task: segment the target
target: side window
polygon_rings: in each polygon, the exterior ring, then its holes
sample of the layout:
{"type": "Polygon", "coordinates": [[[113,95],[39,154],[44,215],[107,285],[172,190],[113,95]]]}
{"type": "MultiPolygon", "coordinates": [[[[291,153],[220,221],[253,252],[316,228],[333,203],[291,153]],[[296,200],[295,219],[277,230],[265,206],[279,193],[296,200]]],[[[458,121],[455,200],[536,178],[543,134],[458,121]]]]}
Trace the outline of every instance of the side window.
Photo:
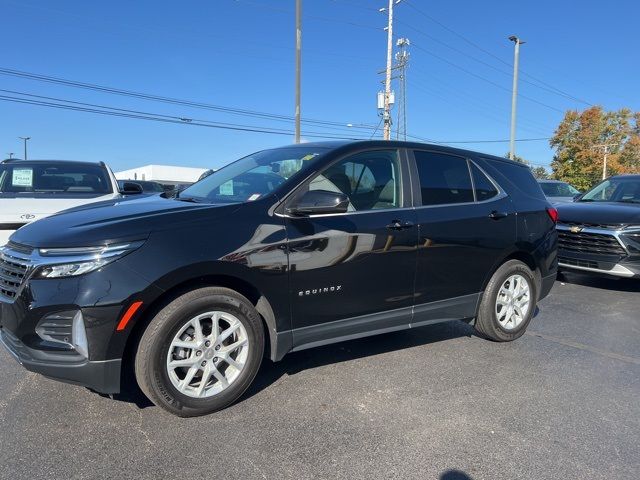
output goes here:
{"type": "Polygon", "coordinates": [[[472,162],[470,162],[473,180],[477,201],[484,201],[489,199],[498,195],[498,191],[495,186],[483,172],[472,162]]]}
{"type": "Polygon", "coordinates": [[[361,153],[348,157],[329,167],[313,179],[309,185],[309,190],[323,190],[345,193],[350,199],[349,211],[359,211],[377,209],[396,208],[402,205],[399,161],[397,151],[382,150],[361,153]]]}
{"type": "MultiPolygon", "coordinates": [[[[525,165],[515,164],[510,162],[483,157],[483,160],[488,162],[491,166],[497,169],[501,175],[505,177],[507,181],[515,186],[526,195],[546,202],[546,198],[539,184],[533,176],[530,169],[525,165]]],[[[501,181],[498,182],[505,188],[501,181]]]]}
{"type": "Polygon", "coordinates": [[[468,164],[466,158],[436,152],[414,151],[421,189],[423,205],[436,205],[475,202],[468,164]]]}

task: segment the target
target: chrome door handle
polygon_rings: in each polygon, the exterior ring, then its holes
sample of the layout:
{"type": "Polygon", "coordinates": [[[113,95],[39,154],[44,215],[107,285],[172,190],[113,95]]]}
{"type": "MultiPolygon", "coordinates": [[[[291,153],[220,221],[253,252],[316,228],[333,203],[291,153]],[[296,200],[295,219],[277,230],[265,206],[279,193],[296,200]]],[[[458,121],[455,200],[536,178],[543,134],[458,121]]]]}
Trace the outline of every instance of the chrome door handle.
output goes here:
{"type": "Polygon", "coordinates": [[[394,220],[393,222],[386,226],[387,229],[394,230],[401,230],[410,228],[414,226],[414,224],[413,223],[409,221],[401,222],[398,220],[394,220]]]}

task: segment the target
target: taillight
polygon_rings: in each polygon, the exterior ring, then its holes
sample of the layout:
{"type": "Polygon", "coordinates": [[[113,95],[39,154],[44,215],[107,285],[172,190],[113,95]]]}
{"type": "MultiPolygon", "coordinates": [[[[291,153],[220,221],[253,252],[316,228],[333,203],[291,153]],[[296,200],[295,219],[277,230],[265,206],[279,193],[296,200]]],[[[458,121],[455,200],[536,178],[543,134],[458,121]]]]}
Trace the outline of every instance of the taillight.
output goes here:
{"type": "Polygon", "coordinates": [[[547,209],[546,210],[549,216],[554,223],[557,223],[558,219],[558,210],[552,207],[547,207],[547,209]]]}

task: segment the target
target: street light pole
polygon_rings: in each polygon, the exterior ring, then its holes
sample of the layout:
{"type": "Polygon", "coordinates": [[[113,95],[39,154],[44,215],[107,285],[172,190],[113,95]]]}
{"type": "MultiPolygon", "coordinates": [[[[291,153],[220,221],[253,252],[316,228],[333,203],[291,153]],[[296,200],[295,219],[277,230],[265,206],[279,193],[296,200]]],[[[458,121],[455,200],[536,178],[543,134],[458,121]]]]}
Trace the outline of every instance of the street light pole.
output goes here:
{"type": "Polygon", "coordinates": [[[13,152],[8,152],[9,158],[9,159],[13,159],[12,158],[14,154],[13,152]]]}
{"type": "Polygon", "coordinates": [[[296,0],[296,57],[295,62],[296,60],[295,95],[295,143],[299,144],[301,140],[301,104],[301,44],[302,40],[301,19],[301,8],[302,10],[301,0],[296,0]]]}
{"type": "Polygon", "coordinates": [[[18,138],[23,140],[24,142],[24,160],[27,160],[27,141],[31,139],[31,137],[18,137],[18,138]]]}
{"type": "Polygon", "coordinates": [[[384,99],[383,124],[383,136],[384,140],[391,140],[391,118],[390,109],[391,105],[390,101],[391,93],[391,81],[392,59],[393,37],[393,10],[394,0],[389,0],[388,7],[388,21],[387,32],[388,36],[387,41],[387,59],[386,66],[385,89],[384,99]]]}
{"type": "Polygon", "coordinates": [[[509,157],[512,161],[515,157],[515,147],[516,125],[516,114],[517,96],[518,80],[519,56],[520,44],[526,43],[514,35],[513,35],[508,38],[515,43],[514,60],[513,83],[512,96],[511,119],[510,144],[509,157]]]}

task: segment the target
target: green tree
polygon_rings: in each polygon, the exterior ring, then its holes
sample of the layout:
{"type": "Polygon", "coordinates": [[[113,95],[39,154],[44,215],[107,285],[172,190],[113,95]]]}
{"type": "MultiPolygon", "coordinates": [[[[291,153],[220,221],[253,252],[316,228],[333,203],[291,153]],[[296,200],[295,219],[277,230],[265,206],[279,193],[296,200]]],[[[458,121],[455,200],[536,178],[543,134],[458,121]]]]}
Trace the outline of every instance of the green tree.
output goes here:
{"type": "Polygon", "coordinates": [[[552,163],[553,176],[560,180],[566,181],[583,190],[588,189],[601,179],[603,168],[603,145],[609,145],[609,152],[607,170],[608,175],[623,173],[634,173],[640,171],[640,114],[625,108],[617,111],[606,112],[598,105],[580,112],[573,110],[567,111],[550,141],[550,146],[556,150],[552,163]]]}
{"type": "Polygon", "coordinates": [[[541,166],[534,166],[536,167],[531,167],[531,170],[533,174],[536,179],[549,179],[550,177],[549,173],[545,167],[541,166]]]}

